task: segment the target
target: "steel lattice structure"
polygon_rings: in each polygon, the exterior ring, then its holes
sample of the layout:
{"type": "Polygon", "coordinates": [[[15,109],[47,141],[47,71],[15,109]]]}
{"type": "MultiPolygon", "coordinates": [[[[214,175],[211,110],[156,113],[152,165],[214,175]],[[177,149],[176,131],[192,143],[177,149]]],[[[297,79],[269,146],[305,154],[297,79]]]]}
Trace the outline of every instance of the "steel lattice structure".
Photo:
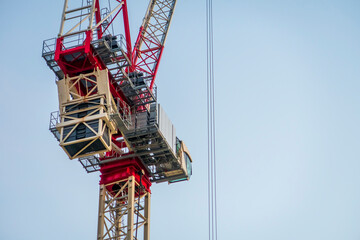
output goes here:
{"type": "Polygon", "coordinates": [[[127,0],[65,0],[58,37],[44,41],[42,55],[49,67],[56,74],[59,102],[59,111],[51,113],[50,129],[70,159],[78,159],[88,173],[100,171],[101,175],[99,201],[98,240],[112,239],[121,240],[140,239],[140,231],[144,239],[149,240],[151,184],[165,182],[172,183],[189,179],[192,173],[190,153],[184,143],[176,137],[176,131],[163,109],[157,102],[157,90],[155,80],[177,0],[151,0],[134,45],[131,40],[127,4],[127,0]],[[120,23],[123,27],[122,33],[114,32],[114,23],[120,23]]]}
{"type": "Polygon", "coordinates": [[[155,78],[159,65],[167,35],[173,14],[176,4],[176,0],[165,0],[161,1],[151,1],[146,15],[140,30],[134,49],[133,54],[132,61],[134,68],[132,69],[147,73],[151,80],[150,89],[152,89],[154,84],[155,78]]]}

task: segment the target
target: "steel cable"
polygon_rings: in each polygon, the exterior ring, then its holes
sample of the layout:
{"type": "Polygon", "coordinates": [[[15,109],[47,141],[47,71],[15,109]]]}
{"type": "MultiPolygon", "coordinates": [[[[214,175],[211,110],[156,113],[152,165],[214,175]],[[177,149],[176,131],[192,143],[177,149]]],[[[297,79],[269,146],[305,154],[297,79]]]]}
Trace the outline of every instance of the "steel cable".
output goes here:
{"type": "Polygon", "coordinates": [[[208,230],[209,240],[217,240],[218,233],[217,228],[217,208],[216,167],[216,148],[215,121],[215,87],[214,64],[214,54],[213,50],[214,46],[213,25],[213,7],[212,0],[206,0],[206,6],[207,48],[207,116],[208,150],[208,230]]]}

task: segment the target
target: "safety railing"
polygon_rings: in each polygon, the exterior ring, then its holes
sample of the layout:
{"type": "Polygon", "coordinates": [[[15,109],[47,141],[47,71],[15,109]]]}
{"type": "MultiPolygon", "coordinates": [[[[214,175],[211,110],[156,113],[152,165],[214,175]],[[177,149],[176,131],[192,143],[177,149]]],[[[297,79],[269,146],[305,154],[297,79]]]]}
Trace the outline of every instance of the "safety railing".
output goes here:
{"type": "Polygon", "coordinates": [[[62,43],[63,47],[63,50],[74,48],[79,46],[83,45],[83,44],[85,40],[86,36],[85,32],[79,32],[79,33],[72,35],[71,35],[64,37],[64,39],[62,43]]]}
{"type": "Polygon", "coordinates": [[[60,123],[60,115],[59,111],[54,111],[53,113],[52,111],[50,117],[49,130],[56,128],[56,125],[60,123]]]}
{"type": "MultiPolygon", "coordinates": [[[[129,106],[126,102],[119,98],[116,98],[115,101],[116,106],[113,106],[116,112],[115,114],[112,114],[112,117],[115,117],[116,121],[118,125],[122,125],[122,124],[126,127],[126,129],[129,129],[132,124],[131,114],[131,110],[129,106]],[[121,121],[119,122],[118,123],[119,119],[119,117],[121,121]],[[123,124],[119,123],[122,122],[122,123],[123,124]]],[[[117,126],[120,127],[121,129],[121,126],[117,126]]]]}
{"type": "Polygon", "coordinates": [[[44,57],[48,55],[53,54],[55,52],[56,44],[56,38],[53,38],[45,40],[43,42],[42,56],[44,57]]]}
{"type": "Polygon", "coordinates": [[[60,123],[60,115],[59,111],[54,111],[56,112],[52,112],[50,115],[49,129],[50,131],[59,142],[60,140],[60,134],[56,127],[56,125],[60,123]]]}

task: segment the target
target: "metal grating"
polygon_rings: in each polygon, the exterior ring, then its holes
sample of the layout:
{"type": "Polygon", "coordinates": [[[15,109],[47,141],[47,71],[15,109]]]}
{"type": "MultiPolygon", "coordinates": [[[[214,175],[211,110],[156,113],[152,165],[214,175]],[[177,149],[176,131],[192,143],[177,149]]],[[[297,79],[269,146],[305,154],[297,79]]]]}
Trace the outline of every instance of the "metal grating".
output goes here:
{"type": "Polygon", "coordinates": [[[78,160],[87,172],[88,173],[90,173],[95,172],[100,170],[100,161],[99,156],[95,155],[92,156],[84,157],[79,158],[78,160]]]}

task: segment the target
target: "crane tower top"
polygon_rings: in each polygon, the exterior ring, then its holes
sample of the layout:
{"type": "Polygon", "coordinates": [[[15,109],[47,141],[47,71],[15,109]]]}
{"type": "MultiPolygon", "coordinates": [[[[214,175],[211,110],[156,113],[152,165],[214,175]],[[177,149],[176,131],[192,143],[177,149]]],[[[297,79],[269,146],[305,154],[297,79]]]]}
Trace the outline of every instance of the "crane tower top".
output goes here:
{"type": "Polygon", "coordinates": [[[101,171],[103,175],[118,164],[130,159],[137,163],[151,182],[175,182],[189,179],[191,175],[191,159],[189,151],[182,141],[177,138],[175,128],[157,100],[157,90],[155,79],[175,6],[176,0],[151,0],[135,42],[132,48],[126,0],[113,0],[109,1],[95,0],[65,0],[58,37],[43,42],[43,57],[50,68],[56,74],[59,100],[59,111],[51,114],[50,130],[59,141],[61,146],[70,159],[78,159],[87,172],[101,171]],[[118,20],[124,25],[123,34],[114,32],[113,24],[118,20]]]}
{"type": "Polygon", "coordinates": [[[177,137],[175,128],[162,107],[157,101],[157,89],[155,80],[175,6],[177,0],[150,0],[144,19],[133,45],[131,40],[127,6],[127,0],[65,0],[61,18],[60,30],[57,37],[44,41],[42,55],[50,69],[55,73],[58,92],[59,110],[51,113],[50,130],[59,142],[61,147],[70,159],[77,159],[88,173],[100,171],[100,184],[98,230],[97,239],[136,240],[141,229],[145,240],[149,240],[151,184],[165,182],[173,183],[190,179],[192,172],[192,161],[189,151],[183,142],[177,137]],[[120,30],[115,23],[124,25],[121,33],[113,30],[120,30]]]}

